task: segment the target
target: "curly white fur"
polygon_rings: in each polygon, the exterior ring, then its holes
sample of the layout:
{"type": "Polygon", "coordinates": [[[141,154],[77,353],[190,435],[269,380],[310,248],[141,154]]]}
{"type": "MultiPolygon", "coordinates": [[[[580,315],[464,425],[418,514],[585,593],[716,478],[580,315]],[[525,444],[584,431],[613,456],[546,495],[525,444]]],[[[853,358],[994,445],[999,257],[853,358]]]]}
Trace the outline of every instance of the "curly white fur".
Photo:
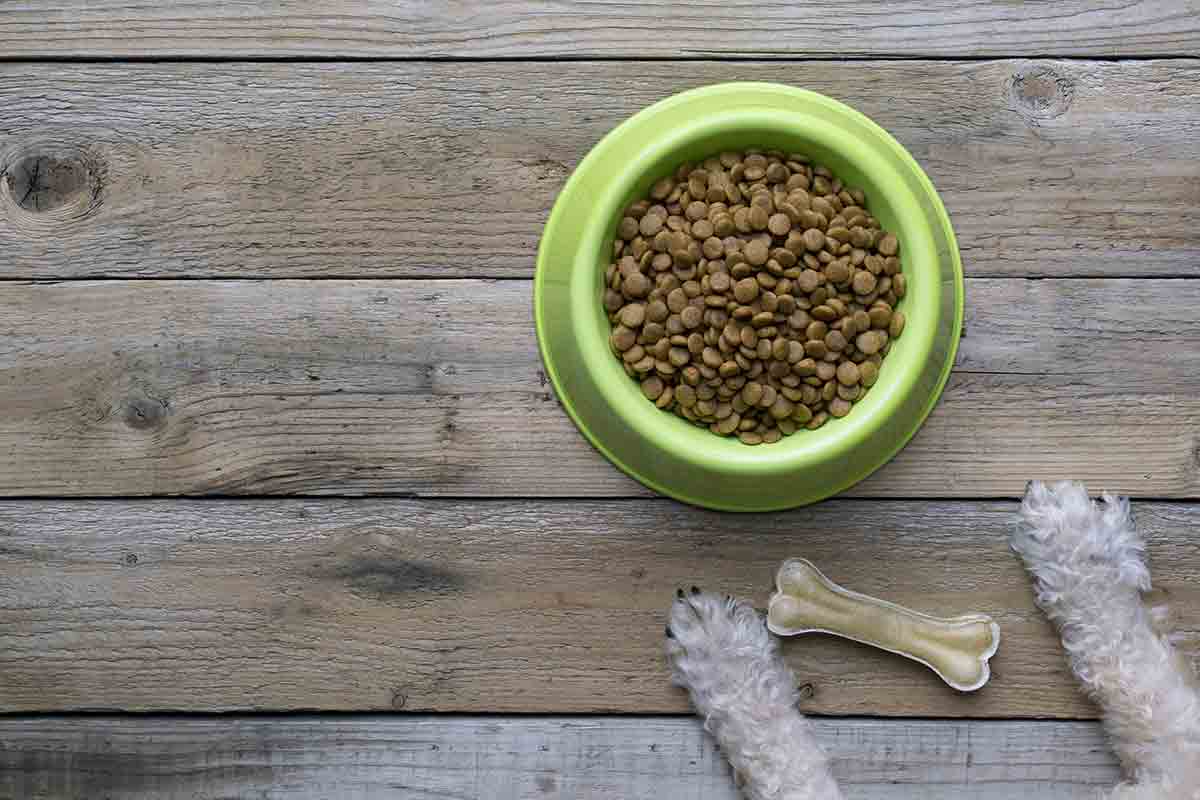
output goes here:
{"type": "MultiPolygon", "coordinates": [[[[1151,587],[1142,544],[1131,525],[1127,502],[1106,495],[1103,505],[1093,504],[1080,484],[1064,483],[1050,487],[1031,483],[1012,544],[1034,578],[1038,603],[1060,630],[1074,672],[1105,713],[1105,723],[1130,780],[1113,790],[1107,800],[1200,800],[1200,699],[1193,670],[1156,625],[1156,613],[1145,607],[1140,594],[1151,587]]],[[[739,784],[748,800],[837,800],[842,797],[804,717],[798,712],[796,684],[761,616],[748,604],[692,590],[690,595],[681,594],[671,609],[667,648],[675,682],[689,691],[694,704],[734,768],[739,784]]]]}
{"type": "Polygon", "coordinates": [[[1144,605],[1141,594],[1152,588],[1143,545],[1132,524],[1127,500],[1105,495],[1102,504],[1093,503],[1082,484],[1064,482],[1051,486],[1036,483],[1029,485],[1012,545],[1034,578],[1037,602],[1059,630],[1073,670],[1090,696],[1102,707],[1107,731],[1131,781],[1113,792],[1112,800],[1197,800],[1200,796],[1200,701],[1192,668],[1156,624],[1155,614],[1144,605]]]}
{"type": "Polygon", "coordinates": [[[747,800],[838,800],[842,797],[807,722],[797,709],[799,698],[793,674],[779,655],[777,642],[766,629],[764,620],[749,604],[693,590],[689,596],[681,593],[671,610],[667,645],[676,683],[688,689],[694,705],[732,765],[739,784],[747,800]]]}

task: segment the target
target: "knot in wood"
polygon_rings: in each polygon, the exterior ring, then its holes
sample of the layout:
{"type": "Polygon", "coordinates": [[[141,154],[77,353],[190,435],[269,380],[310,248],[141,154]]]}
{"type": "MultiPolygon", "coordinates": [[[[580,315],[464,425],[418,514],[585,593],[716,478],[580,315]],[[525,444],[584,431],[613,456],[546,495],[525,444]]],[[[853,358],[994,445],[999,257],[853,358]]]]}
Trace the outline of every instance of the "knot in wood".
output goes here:
{"type": "Polygon", "coordinates": [[[7,217],[17,229],[35,237],[53,232],[62,232],[63,226],[70,226],[91,216],[101,203],[105,172],[103,161],[96,153],[68,142],[46,139],[14,142],[8,147],[0,150],[0,216],[7,217]]]}
{"type": "Polygon", "coordinates": [[[1074,85],[1072,80],[1046,65],[1028,65],[1019,69],[1010,80],[1009,93],[1015,108],[1021,115],[1031,120],[1042,120],[1054,118],[1065,113],[1072,103],[1074,95],[1074,85]]]}
{"type": "Polygon", "coordinates": [[[166,401],[143,397],[136,397],[129,400],[126,405],[124,416],[125,423],[131,428],[138,430],[144,430],[154,428],[163,424],[167,415],[167,405],[166,401]]]}
{"type": "Polygon", "coordinates": [[[31,155],[21,159],[7,171],[9,193],[18,206],[26,211],[34,213],[44,213],[66,205],[81,192],[86,192],[89,181],[86,167],[80,160],[73,158],[61,159],[52,155],[31,155]]]}

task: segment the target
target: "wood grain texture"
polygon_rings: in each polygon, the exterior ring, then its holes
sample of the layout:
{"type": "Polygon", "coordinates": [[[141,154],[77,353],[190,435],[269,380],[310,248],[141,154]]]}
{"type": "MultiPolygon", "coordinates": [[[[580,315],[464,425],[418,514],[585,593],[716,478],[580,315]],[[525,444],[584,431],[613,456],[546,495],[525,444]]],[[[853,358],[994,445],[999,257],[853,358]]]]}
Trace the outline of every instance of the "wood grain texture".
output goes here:
{"type": "MultiPolygon", "coordinates": [[[[674,718],[573,717],[549,719],[492,717],[364,716],[341,718],[255,716],[214,719],[180,717],[40,719],[0,718],[0,799],[57,800],[68,797],[103,797],[109,800],[183,800],[254,797],[260,800],[429,800],[527,800],[531,798],[736,800],[731,772],[698,720],[674,718]]],[[[815,730],[845,791],[856,800],[1003,800],[1026,795],[1043,800],[1089,800],[1118,779],[1118,770],[1097,723],[1061,722],[844,720],[816,719],[815,730]]]]}
{"type": "MultiPolygon", "coordinates": [[[[522,281],[362,281],[117,281],[32,284],[9,282],[0,295],[0,346],[0,494],[11,496],[210,494],[412,494],[426,496],[635,496],[648,494],[592,450],[555,401],[537,355],[529,283],[522,281]]],[[[1111,490],[1149,497],[1200,497],[1200,328],[1195,323],[1200,280],[1039,280],[969,279],[966,332],[947,392],[924,428],[895,460],[852,492],[877,497],[1019,497],[1028,479],[1074,477],[1111,490]]]]}
{"type": "Polygon", "coordinates": [[[1123,1],[1058,0],[1052,3],[1013,3],[1000,0],[864,1],[845,12],[817,0],[703,3],[668,0],[641,3],[510,0],[488,3],[485,10],[462,0],[338,0],[334,2],[250,0],[233,4],[139,0],[64,0],[49,10],[34,2],[7,2],[0,11],[0,28],[5,31],[5,57],[16,58],[191,56],[232,58],[245,57],[525,58],[551,56],[657,57],[736,56],[791,58],[819,55],[852,56],[1076,55],[1105,56],[1196,54],[1200,47],[1200,7],[1192,0],[1143,0],[1123,1]]]}
{"type": "MultiPolygon", "coordinates": [[[[662,654],[663,626],[675,587],[697,585],[766,603],[778,563],[789,557],[808,556],[841,585],[934,614],[988,612],[1001,624],[1003,639],[988,686],[974,695],[957,694],[915,662],[832,637],[801,637],[784,642],[784,653],[810,691],[802,706],[808,711],[842,715],[962,717],[1093,717],[1096,711],[1077,691],[1051,627],[1033,605],[1031,587],[1007,544],[1017,505],[1011,502],[832,501],[805,510],[752,517],[705,512],[666,501],[309,500],[23,501],[0,504],[0,546],[5,578],[0,587],[0,710],[5,712],[91,710],[368,710],[607,713],[686,712],[686,697],[670,683],[662,654]]],[[[1135,507],[1158,588],[1174,603],[1182,648],[1200,653],[1199,505],[1142,502],[1135,507]]]]}
{"type": "MultiPolygon", "coordinates": [[[[1200,276],[1200,61],[1007,61],[979,62],[668,63],[216,64],[0,64],[0,99],[9,110],[0,123],[0,278],[153,277],[529,277],[543,223],[568,173],[607,131],[640,108],[679,90],[727,80],[773,80],[803,85],[846,101],[874,118],[911,151],[936,183],[955,223],[967,273],[976,276],[1200,276]]],[[[1003,6],[1017,16],[1035,7],[1050,18],[1070,2],[1003,6]]],[[[652,12],[652,5],[622,5],[627,13],[652,12]]],[[[921,28],[921,41],[937,41],[921,28]]]]}

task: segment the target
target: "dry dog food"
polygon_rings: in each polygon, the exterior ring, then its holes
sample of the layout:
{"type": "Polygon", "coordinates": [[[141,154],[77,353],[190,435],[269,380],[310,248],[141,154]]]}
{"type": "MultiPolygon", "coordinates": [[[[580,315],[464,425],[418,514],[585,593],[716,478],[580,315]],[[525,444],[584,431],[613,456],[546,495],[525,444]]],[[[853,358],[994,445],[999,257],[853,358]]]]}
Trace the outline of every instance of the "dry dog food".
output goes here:
{"type": "Polygon", "coordinates": [[[865,194],[802,156],[774,151],[724,152],[699,164],[685,164],[652,186],[648,198],[631,203],[618,224],[602,302],[612,325],[610,345],[628,375],[638,381],[647,400],[721,436],[736,436],[745,444],[773,443],[801,428],[817,429],[831,417],[844,417],[877,380],[880,364],[905,326],[904,313],[895,307],[905,294],[898,239],[869,214],[865,194]]]}

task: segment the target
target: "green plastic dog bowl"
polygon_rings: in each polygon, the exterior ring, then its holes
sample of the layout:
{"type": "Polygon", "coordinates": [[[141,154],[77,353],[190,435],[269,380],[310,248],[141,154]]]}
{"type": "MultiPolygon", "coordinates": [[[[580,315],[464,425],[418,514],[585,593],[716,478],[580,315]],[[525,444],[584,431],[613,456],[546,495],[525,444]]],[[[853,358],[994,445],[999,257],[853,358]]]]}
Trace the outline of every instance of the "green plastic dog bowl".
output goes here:
{"type": "Polygon", "coordinates": [[[963,313],[963,282],[960,258],[949,218],[931,183],[910,154],[884,130],[850,107],[817,93],[772,83],[727,83],[684,92],[641,111],[605,136],[579,165],[558,197],[545,229],[538,253],[534,295],[536,326],[542,357],[562,405],[588,440],[616,466],[651,489],[690,504],[728,511],[776,510],[812,503],[847,489],[886,463],[915,433],[937,402],[954,362],[963,313]],[[607,344],[610,327],[601,305],[605,269],[611,261],[613,235],[623,209],[684,161],[698,161],[722,151],[753,148],[803,152],[867,194],[869,211],[900,238],[902,267],[909,288],[901,306],[909,322],[882,365],[877,383],[848,415],[811,432],[803,429],[777,443],[748,446],[733,438],[722,438],[655,407],[625,373],[607,344]]]}

